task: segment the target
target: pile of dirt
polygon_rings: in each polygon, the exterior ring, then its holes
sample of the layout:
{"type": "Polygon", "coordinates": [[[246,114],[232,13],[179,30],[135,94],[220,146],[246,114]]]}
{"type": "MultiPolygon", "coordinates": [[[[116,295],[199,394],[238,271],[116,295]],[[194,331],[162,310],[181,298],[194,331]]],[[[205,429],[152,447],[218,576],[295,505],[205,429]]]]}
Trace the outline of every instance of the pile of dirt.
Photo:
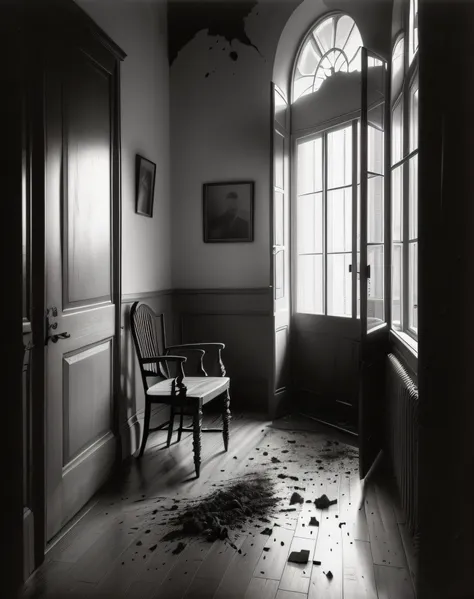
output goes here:
{"type": "Polygon", "coordinates": [[[166,535],[162,540],[166,541],[186,536],[203,536],[209,541],[228,539],[228,529],[241,528],[242,524],[250,520],[262,519],[274,509],[280,499],[274,496],[274,486],[270,479],[262,475],[255,475],[250,478],[240,481],[203,498],[191,508],[176,516],[170,523],[182,527],[166,535]]]}

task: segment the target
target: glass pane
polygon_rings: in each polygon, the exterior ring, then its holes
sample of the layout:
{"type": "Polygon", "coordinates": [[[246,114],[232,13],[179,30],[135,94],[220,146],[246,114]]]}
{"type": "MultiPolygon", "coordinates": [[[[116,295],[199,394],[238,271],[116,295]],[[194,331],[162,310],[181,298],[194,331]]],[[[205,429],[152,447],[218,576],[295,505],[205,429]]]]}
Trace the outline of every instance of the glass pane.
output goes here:
{"type": "Polygon", "coordinates": [[[297,161],[297,181],[298,195],[309,193],[322,190],[322,168],[323,164],[322,151],[322,138],[320,137],[309,141],[298,144],[297,161]]]}
{"type": "Polygon", "coordinates": [[[359,31],[356,25],[352,31],[346,44],[344,48],[344,51],[350,62],[358,52],[359,55],[358,60],[354,61],[358,69],[349,69],[352,70],[360,70],[360,49],[362,45],[362,39],[359,31]]]}
{"type": "Polygon", "coordinates": [[[274,192],[274,244],[279,246],[284,245],[284,198],[283,193],[279,192],[274,192]]]}
{"type": "Polygon", "coordinates": [[[356,257],[357,261],[357,271],[356,269],[357,277],[357,286],[356,284],[357,290],[357,318],[360,318],[360,273],[360,251],[357,251],[356,257]]]}
{"type": "Polygon", "coordinates": [[[321,55],[314,42],[315,41],[310,38],[303,48],[298,61],[298,69],[302,75],[314,75],[320,59],[321,55]]]}
{"type": "Polygon", "coordinates": [[[284,138],[280,134],[276,133],[274,135],[274,185],[282,190],[284,187],[284,138]]]}
{"type": "Polygon", "coordinates": [[[392,180],[391,178],[392,188],[391,198],[392,204],[392,241],[403,241],[403,170],[404,166],[401,165],[392,171],[392,180]]]}
{"type": "Polygon", "coordinates": [[[327,249],[328,253],[335,252],[347,252],[352,250],[352,188],[347,188],[327,192],[327,249]]]}
{"type": "Polygon", "coordinates": [[[323,314],[324,310],[323,299],[323,264],[322,255],[306,255],[304,256],[298,256],[297,279],[297,311],[301,313],[316,314],[323,314]]]}
{"type": "Polygon", "coordinates": [[[383,131],[369,125],[368,128],[368,171],[379,174],[383,174],[383,168],[384,150],[383,146],[384,142],[384,136],[383,131]]]}
{"type": "Polygon", "coordinates": [[[319,45],[322,49],[324,53],[328,52],[333,46],[334,32],[334,19],[331,17],[321,23],[316,29],[313,34],[319,45]]]}
{"type": "Polygon", "coordinates": [[[352,28],[354,26],[354,22],[349,16],[345,15],[338,19],[337,23],[336,32],[335,46],[339,48],[343,49],[347,41],[352,28]]]}
{"type": "Polygon", "coordinates": [[[368,243],[376,243],[384,241],[384,224],[383,195],[383,188],[384,178],[380,176],[368,178],[367,200],[368,198],[367,207],[368,215],[367,230],[367,239],[368,243]]]}
{"type": "Polygon", "coordinates": [[[404,74],[404,38],[402,37],[397,43],[394,48],[392,56],[392,76],[391,87],[392,99],[397,97],[401,90],[404,74]]]}
{"type": "Polygon", "coordinates": [[[403,245],[400,243],[394,243],[392,246],[392,329],[401,330],[402,324],[402,300],[403,278],[402,274],[403,262],[403,245]]]}
{"type": "Polygon", "coordinates": [[[418,156],[416,155],[410,159],[409,164],[409,240],[418,238],[418,156]]]}
{"type": "Polygon", "coordinates": [[[361,69],[361,50],[360,45],[351,61],[350,59],[349,66],[349,72],[360,71],[361,69]]]}
{"type": "Polygon", "coordinates": [[[275,293],[274,298],[277,299],[284,297],[284,259],[285,255],[284,250],[281,250],[276,253],[274,258],[275,260],[275,293]]]}
{"type": "Polygon", "coordinates": [[[327,157],[328,189],[352,184],[352,127],[350,126],[327,134],[327,157]]]}
{"type": "Polygon", "coordinates": [[[416,333],[418,332],[418,321],[417,317],[418,313],[418,301],[417,297],[418,283],[418,242],[409,243],[409,288],[408,292],[409,298],[409,328],[416,333]]]}
{"type": "Polygon", "coordinates": [[[323,253],[323,214],[322,193],[297,197],[297,230],[296,234],[297,242],[297,250],[298,254],[311,253],[323,253]]]}
{"type": "Polygon", "coordinates": [[[304,77],[297,79],[295,77],[293,88],[293,101],[295,101],[299,98],[309,93],[312,93],[313,89],[313,75],[308,77],[304,77]]]}
{"type": "Polygon", "coordinates": [[[410,119],[410,152],[418,148],[418,89],[414,87],[411,91],[410,119]]]}
{"type": "Polygon", "coordinates": [[[375,246],[368,246],[367,251],[367,262],[370,267],[370,277],[368,281],[367,310],[368,329],[372,328],[384,320],[384,249],[382,244],[375,246]]]}
{"type": "Polygon", "coordinates": [[[401,160],[403,156],[403,103],[400,101],[393,110],[392,117],[392,156],[391,161],[392,165],[395,164],[401,160]]]}
{"type": "Polygon", "coordinates": [[[352,261],[352,256],[349,252],[345,254],[328,254],[327,257],[327,314],[337,316],[352,316],[352,275],[349,271],[349,266],[352,261]]]}

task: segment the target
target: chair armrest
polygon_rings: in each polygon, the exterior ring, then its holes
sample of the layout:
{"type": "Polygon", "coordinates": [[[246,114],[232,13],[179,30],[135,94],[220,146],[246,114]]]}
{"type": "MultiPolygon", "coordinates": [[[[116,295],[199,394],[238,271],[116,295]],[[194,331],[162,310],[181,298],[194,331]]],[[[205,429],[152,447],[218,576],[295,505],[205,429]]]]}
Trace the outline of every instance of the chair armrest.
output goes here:
{"type": "MultiPolygon", "coordinates": [[[[225,344],[220,342],[203,342],[201,343],[190,343],[170,346],[166,348],[166,351],[178,350],[182,351],[186,351],[198,349],[204,350],[216,350],[212,352],[215,359],[210,359],[213,366],[211,370],[212,376],[219,376],[218,371],[222,377],[226,375],[226,370],[222,360],[222,350],[225,349],[225,344]]],[[[205,372],[204,365],[202,369],[205,372]]],[[[209,365],[209,361],[207,361],[207,365],[209,365]]]]}
{"type": "Polygon", "coordinates": [[[165,353],[171,349],[185,353],[189,353],[200,354],[200,357],[198,367],[198,371],[196,374],[199,376],[207,376],[203,363],[203,359],[205,354],[205,350],[193,347],[189,347],[184,345],[182,346],[172,346],[172,348],[166,348],[165,353]]]}
{"type": "MultiPolygon", "coordinates": [[[[157,366],[162,363],[171,362],[176,362],[180,364],[181,374],[184,378],[183,364],[187,361],[187,358],[183,356],[171,355],[164,356],[156,356],[148,358],[142,358],[140,361],[142,365],[151,364],[156,364],[157,366]]],[[[144,377],[155,377],[160,376],[158,373],[147,371],[142,368],[142,373],[144,377]]]]}
{"type": "Polygon", "coordinates": [[[205,342],[201,343],[194,343],[175,345],[167,347],[167,350],[182,348],[190,348],[188,349],[197,348],[216,347],[220,349],[225,349],[225,344],[220,342],[205,342]]]}

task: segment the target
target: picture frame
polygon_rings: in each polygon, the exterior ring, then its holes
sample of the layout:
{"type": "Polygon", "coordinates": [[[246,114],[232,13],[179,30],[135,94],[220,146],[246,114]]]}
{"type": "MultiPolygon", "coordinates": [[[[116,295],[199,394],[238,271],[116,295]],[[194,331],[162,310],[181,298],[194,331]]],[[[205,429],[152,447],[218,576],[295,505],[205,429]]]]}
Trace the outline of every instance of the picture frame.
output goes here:
{"type": "Polygon", "coordinates": [[[142,156],[137,154],[136,157],[136,213],[142,215],[152,218],[153,216],[154,192],[156,172],[156,164],[142,156]]]}
{"type": "Polygon", "coordinates": [[[227,243],[254,242],[254,181],[235,181],[233,182],[216,182],[203,184],[203,238],[205,243],[227,243]]]}

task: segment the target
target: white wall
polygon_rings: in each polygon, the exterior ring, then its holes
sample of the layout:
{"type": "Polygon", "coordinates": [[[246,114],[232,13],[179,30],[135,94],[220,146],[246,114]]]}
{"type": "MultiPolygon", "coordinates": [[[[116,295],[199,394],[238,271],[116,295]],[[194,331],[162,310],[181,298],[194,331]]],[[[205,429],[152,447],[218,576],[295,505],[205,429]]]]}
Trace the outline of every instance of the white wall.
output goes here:
{"type": "Polygon", "coordinates": [[[335,9],[345,10],[356,19],[365,43],[374,50],[385,54],[389,46],[391,21],[391,0],[313,0],[276,2],[261,0],[246,19],[246,33],[261,55],[254,48],[235,42],[231,48],[223,37],[208,36],[207,30],[201,30],[179,53],[170,70],[171,126],[171,177],[173,224],[173,288],[264,287],[270,285],[270,140],[271,130],[270,107],[270,84],[273,78],[282,88],[285,84],[299,41],[312,23],[324,14],[335,9]],[[202,183],[228,180],[255,180],[255,242],[246,244],[204,244],[202,230],[202,183]],[[229,56],[229,50],[236,50],[240,57],[234,63],[229,56]]]}
{"type": "Polygon", "coordinates": [[[77,2],[94,20],[127,54],[121,68],[122,156],[122,294],[128,294],[167,289],[171,287],[170,183],[169,122],[169,72],[167,54],[166,4],[164,0],[77,0],[77,2]],[[139,153],[157,164],[153,219],[135,214],[135,156],[139,153]]]}

